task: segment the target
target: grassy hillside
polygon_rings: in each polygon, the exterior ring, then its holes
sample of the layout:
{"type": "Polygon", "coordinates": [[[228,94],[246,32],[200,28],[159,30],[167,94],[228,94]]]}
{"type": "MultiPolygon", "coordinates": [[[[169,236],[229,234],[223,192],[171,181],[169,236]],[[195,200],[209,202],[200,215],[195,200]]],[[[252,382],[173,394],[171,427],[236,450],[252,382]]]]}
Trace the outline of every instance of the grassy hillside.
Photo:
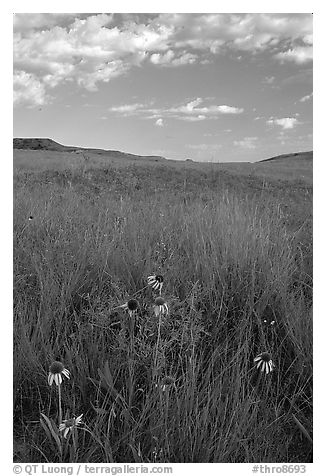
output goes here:
{"type": "Polygon", "coordinates": [[[289,162],[289,161],[293,162],[293,158],[295,162],[302,161],[312,161],[313,159],[313,151],[308,151],[306,152],[301,152],[288,154],[284,154],[270,158],[261,160],[261,162],[275,161],[285,161],[289,162]]]}
{"type": "Polygon", "coordinates": [[[88,154],[111,158],[122,159],[151,159],[164,160],[164,158],[159,156],[142,156],[126,153],[120,151],[78,147],[72,146],[66,146],[47,138],[13,138],[13,148],[17,150],[33,151],[37,150],[63,153],[64,152],[81,154],[84,159],[90,155],[88,154]]]}
{"type": "Polygon", "coordinates": [[[87,161],[76,153],[20,150],[14,152],[14,382],[15,462],[310,462],[312,458],[312,202],[311,165],[278,168],[277,161],[257,164],[202,164],[179,162],[105,158],[90,154],[87,161]],[[47,383],[48,368],[54,360],[62,361],[71,374],[71,380],[65,379],[61,389],[63,418],[68,419],[83,414],[83,423],[65,439],[59,431],[58,387],[47,383]],[[169,314],[154,315],[154,302],[159,292],[148,286],[147,277],[153,273],[164,277],[162,294],[169,308],[169,314]],[[265,351],[270,353],[276,369],[266,376],[256,369],[253,358],[265,351]],[[136,298],[140,306],[135,315],[120,308],[131,298],[136,298]],[[39,424],[40,412],[50,418],[52,431],[44,419],[39,424]]]}

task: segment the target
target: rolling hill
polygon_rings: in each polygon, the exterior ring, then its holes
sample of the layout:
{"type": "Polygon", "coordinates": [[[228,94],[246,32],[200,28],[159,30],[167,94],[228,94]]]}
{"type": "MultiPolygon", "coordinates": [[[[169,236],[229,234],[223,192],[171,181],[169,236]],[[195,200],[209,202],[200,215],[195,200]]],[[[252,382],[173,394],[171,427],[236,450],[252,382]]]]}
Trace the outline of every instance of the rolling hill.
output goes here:
{"type": "Polygon", "coordinates": [[[151,159],[156,161],[161,160],[167,160],[163,157],[159,156],[144,156],[133,154],[123,152],[114,150],[108,150],[92,148],[87,148],[72,146],[66,146],[56,142],[54,140],[47,138],[13,138],[13,148],[22,150],[39,150],[61,152],[66,152],[85,153],[96,154],[104,156],[110,156],[111,158],[128,159],[137,159],[135,158],[144,159],[151,159]]]}
{"type": "Polygon", "coordinates": [[[304,160],[311,161],[313,160],[313,151],[305,151],[307,152],[302,152],[294,153],[284,154],[259,161],[260,162],[281,161],[286,161],[293,160],[300,161],[304,160]]]}

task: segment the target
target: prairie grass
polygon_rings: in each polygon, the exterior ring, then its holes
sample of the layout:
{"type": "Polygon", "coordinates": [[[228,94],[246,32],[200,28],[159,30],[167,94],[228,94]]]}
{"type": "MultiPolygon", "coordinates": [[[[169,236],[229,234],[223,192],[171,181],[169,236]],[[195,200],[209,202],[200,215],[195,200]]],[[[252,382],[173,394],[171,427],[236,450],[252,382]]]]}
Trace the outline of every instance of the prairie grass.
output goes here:
{"type": "Polygon", "coordinates": [[[272,190],[242,186],[229,175],[155,167],[128,166],[122,170],[112,167],[64,170],[18,171],[15,180],[14,218],[14,385],[15,461],[27,462],[310,462],[312,458],[312,295],[310,189],[301,184],[293,201],[283,198],[290,193],[285,183],[272,190]],[[47,385],[48,367],[55,360],[62,361],[72,375],[62,388],[63,419],[83,414],[83,422],[73,440],[64,441],[59,452],[40,424],[41,412],[54,420],[56,413],[56,389],[47,385]],[[147,284],[147,277],[155,273],[165,276],[162,293],[169,306],[169,315],[154,316],[153,305],[156,294],[147,284]],[[276,367],[270,375],[264,375],[255,368],[253,358],[264,350],[271,354],[276,367]],[[141,307],[134,318],[118,306],[136,297],[141,307]],[[302,195],[303,186],[309,195],[302,195]],[[284,211],[284,202],[291,208],[284,211]]]}

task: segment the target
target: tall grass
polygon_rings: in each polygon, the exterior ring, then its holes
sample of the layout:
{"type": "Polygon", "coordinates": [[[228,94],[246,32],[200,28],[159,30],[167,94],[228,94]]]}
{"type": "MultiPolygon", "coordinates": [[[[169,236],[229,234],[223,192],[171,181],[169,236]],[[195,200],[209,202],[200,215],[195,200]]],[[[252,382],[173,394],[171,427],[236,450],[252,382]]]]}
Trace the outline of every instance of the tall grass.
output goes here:
{"type": "Polygon", "coordinates": [[[278,205],[261,206],[259,202],[221,188],[204,199],[197,192],[186,196],[184,190],[146,194],[146,190],[120,194],[102,189],[87,193],[77,184],[40,184],[36,186],[18,185],[15,196],[14,230],[14,397],[16,455],[18,461],[139,462],[296,462],[311,461],[312,353],[311,274],[299,245],[284,224],[278,205]],[[85,426],[78,431],[78,442],[61,456],[53,449],[39,423],[39,413],[55,414],[55,390],[48,387],[46,378],[48,367],[53,360],[62,360],[73,378],[63,387],[62,404],[66,416],[84,414],[85,426]],[[168,302],[171,314],[161,317],[160,330],[152,309],[155,294],[146,284],[147,275],[161,273],[165,279],[162,293],[168,302]],[[270,352],[277,369],[265,377],[253,366],[253,358],[262,351],[270,352]],[[142,306],[134,321],[120,307],[131,297],[136,297],[142,306]],[[162,383],[167,376],[172,383],[165,388],[162,383]]]}

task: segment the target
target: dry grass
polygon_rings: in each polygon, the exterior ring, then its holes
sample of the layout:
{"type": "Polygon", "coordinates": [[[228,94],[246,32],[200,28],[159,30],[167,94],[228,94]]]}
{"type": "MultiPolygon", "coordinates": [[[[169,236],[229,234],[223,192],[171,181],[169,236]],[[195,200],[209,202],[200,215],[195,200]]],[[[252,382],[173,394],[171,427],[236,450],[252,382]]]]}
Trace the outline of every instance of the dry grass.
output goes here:
{"type": "Polygon", "coordinates": [[[15,460],[25,462],[49,461],[84,462],[306,462],[312,461],[312,446],[308,436],[312,435],[312,347],[311,190],[310,185],[269,182],[225,172],[167,166],[145,167],[81,166],[73,164],[53,171],[50,165],[39,171],[21,164],[16,168],[14,228],[14,383],[15,460]],[[60,359],[71,372],[72,379],[63,386],[63,405],[65,418],[84,414],[84,422],[73,445],[69,439],[60,454],[39,423],[40,412],[56,419],[56,389],[50,390],[46,378],[49,364],[60,359]],[[158,322],[152,308],[155,293],[147,286],[146,277],[159,272],[165,279],[162,293],[169,303],[170,313],[158,322]],[[265,350],[270,352],[276,365],[275,371],[267,376],[260,375],[253,365],[253,357],[265,350]],[[134,322],[119,306],[134,295],[142,306],[134,322]],[[161,384],[168,375],[173,383],[163,392],[161,384]]]}

